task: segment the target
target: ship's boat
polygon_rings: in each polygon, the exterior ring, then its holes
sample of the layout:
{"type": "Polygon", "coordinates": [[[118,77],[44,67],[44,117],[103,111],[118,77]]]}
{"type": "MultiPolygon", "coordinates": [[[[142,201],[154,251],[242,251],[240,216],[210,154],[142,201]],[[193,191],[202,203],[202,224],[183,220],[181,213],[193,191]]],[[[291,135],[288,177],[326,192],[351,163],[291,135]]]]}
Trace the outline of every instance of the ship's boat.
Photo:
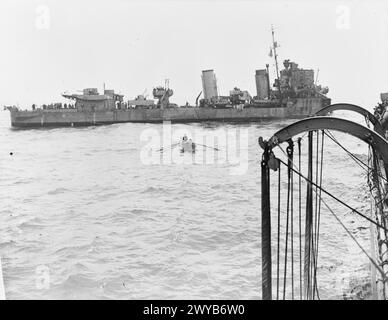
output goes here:
{"type": "Polygon", "coordinates": [[[147,100],[145,96],[143,95],[138,95],[135,99],[131,100],[128,100],[127,104],[129,105],[127,106],[142,107],[154,107],[155,105],[154,101],[152,100],[147,100]]]}
{"type": "Polygon", "coordinates": [[[183,153],[184,152],[194,153],[196,148],[196,144],[190,139],[186,140],[182,140],[179,144],[180,151],[183,153]]]}
{"type": "Polygon", "coordinates": [[[195,151],[196,146],[194,142],[193,142],[191,138],[190,139],[186,136],[188,135],[184,135],[181,140],[180,140],[178,144],[179,146],[180,151],[183,153],[183,152],[187,152],[194,153],[195,151]]]}

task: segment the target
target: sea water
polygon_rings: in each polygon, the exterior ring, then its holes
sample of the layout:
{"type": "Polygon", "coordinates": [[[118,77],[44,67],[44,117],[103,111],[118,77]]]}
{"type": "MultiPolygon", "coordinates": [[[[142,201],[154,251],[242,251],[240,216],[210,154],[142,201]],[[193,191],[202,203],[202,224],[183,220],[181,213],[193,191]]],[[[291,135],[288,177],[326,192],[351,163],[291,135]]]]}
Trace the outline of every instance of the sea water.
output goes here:
{"type": "MultiPolygon", "coordinates": [[[[171,130],[186,130],[194,139],[196,130],[211,134],[220,129],[230,132],[239,132],[241,154],[246,154],[246,164],[236,171],[238,164],[225,161],[191,161],[191,155],[182,155],[186,161],[179,163],[146,160],[144,149],[149,142],[144,138],[146,129],[163,134],[163,124],[139,124],[129,123],[90,127],[17,130],[11,128],[8,111],[1,111],[0,116],[0,250],[6,299],[261,299],[261,215],[260,164],[262,152],[257,142],[259,135],[268,139],[278,130],[296,120],[269,121],[246,124],[172,124],[171,130]]],[[[317,277],[320,299],[366,298],[370,289],[370,266],[367,259],[329,212],[322,209],[317,277]]],[[[365,172],[331,141],[325,141],[323,187],[367,215],[370,211],[365,172]]],[[[369,250],[369,224],[339,204],[333,203],[333,209],[362,244],[369,250]]],[[[335,133],[335,137],[366,162],[367,149],[363,142],[345,134],[335,133]]],[[[196,147],[199,155],[207,147],[196,147]]],[[[272,173],[272,182],[276,181],[276,173],[272,173]]]]}

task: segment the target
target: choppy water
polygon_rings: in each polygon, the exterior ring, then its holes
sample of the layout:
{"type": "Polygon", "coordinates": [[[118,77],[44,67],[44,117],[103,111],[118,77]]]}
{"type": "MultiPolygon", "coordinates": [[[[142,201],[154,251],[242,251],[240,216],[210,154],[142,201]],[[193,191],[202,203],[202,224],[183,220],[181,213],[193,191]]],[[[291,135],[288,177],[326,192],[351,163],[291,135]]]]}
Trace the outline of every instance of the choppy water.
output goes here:
{"type": "MultiPolygon", "coordinates": [[[[259,299],[261,295],[260,218],[260,151],[256,142],[259,136],[269,137],[276,131],[293,121],[283,121],[238,125],[226,124],[217,126],[209,124],[173,125],[173,129],[181,128],[191,131],[201,128],[210,133],[219,128],[248,130],[248,171],[242,174],[231,174],[234,164],[223,163],[205,164],[163,164],[145,165],[140,159],[140,150],[146,143],[139,138],[145,128],[161,131],[160,124],[118,124],[98,127],[21,130],[11,130],[8,112],[0,112],[1,125],[0,130],[0,250],[7,299],[96,299],[259,299]]],[[[321,298],[342,299],[344,293],[368,287],[368,262],[331,216],[325,213],[322,218],[318,279],[321,298]]],[[[366,198],[365,175],[359,167],[333,144],[328,144],[325,150],[325,171],[324,186],[365,213],[369,208],[366,198]]],[[[333,206],[341,217],[350,224],[351,230],[368,248],[369,230],[364,228],[368,225],[339,206],[333,206]]],[[[347,147],[365,159],[366,150],[362,142],[345,135],[338,134],[347,147]]]]}

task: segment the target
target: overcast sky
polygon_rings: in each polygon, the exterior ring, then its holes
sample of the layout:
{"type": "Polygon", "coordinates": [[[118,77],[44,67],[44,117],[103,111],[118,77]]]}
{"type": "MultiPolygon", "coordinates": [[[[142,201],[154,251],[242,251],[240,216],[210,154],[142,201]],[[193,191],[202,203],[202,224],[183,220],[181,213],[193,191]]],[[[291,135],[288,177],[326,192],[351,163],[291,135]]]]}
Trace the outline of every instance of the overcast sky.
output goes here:
{"type": "Polygon", "coordinates": [[[151,95],[153,86],[163,85],[166,78],[170,79],[170,87],[174,89],[173,103],[183,104],[187,101],[194,103],[196,97],[201,90],[201,70],[211,68],[216,72],[220,94],[227,94],[235,85],[255,95],[254,71],[269,62],[273,71],[273,61],[268,55],[271,42],[271,24],[275,26],[276,37],[279,44],[279,58],[295,60],[302,68],[320,70],[318,82],[330,88],[329,96],[336,102],[351,102],[371,108],[379,99],[380,92],[388,92],[388,1],[165,1],[127,1],[121,0],[97,1],[62,1],[0,0],[0,37],[1,41],[0,62],[0,105],[18,104],[29,109],[32,102],[37,104],[62,101],[60,94],[65,91],[73,92],[88,87],[97,87],[101,92],[104,81],[106,86],[122,93],[129,99],[146,91],[151,95]]]}

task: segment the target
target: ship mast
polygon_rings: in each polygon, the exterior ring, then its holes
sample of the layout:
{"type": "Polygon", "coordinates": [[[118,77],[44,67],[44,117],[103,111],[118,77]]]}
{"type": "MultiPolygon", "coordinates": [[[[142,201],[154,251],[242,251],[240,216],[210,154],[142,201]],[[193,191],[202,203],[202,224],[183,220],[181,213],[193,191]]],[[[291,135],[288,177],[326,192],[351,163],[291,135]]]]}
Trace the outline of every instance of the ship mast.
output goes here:
{"type": "Polygon", "coordinates": [[[274,29],[273,25],[271,25],[272,37],[272,42],[273,40],[272,47],[274,55],[275,65],[276,70],[276,74],[278,85],[279,94],[281,92],[280,89],[279,69],[278,67],[277,54],[276,49],[278,46],[277,42],[275,40],[274,33],[274,29]]]}
{"type": "Polygon", "coordinates": [[[277,79],[279,79],[278,63],[277,58],[277,54],[276,50],[277,46],[277,42],[275,40],[274,34],[274,30],[273,25],[271,26],[272,36],[273,46],[271,47],[273,47],[275,63],[277,79]]]}

